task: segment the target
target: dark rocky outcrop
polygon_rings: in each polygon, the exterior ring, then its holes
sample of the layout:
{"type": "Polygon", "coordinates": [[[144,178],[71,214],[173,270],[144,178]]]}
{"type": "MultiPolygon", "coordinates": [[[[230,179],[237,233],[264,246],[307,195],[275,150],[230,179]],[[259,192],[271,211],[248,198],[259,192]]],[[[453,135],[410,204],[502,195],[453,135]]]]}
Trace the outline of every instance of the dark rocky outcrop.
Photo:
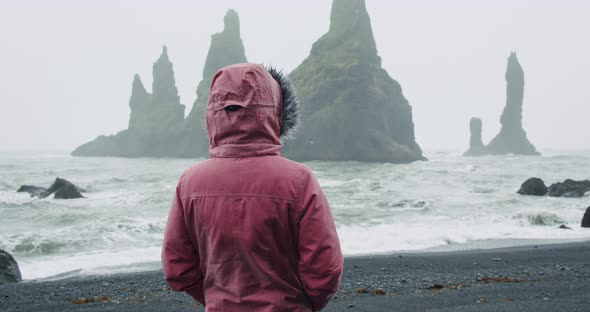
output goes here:
{"type": "Polygon", "coordinates": [[[554,197],[583,197],[586,193],[590,191],[590,181],[586,180],[580,181],[576,181],[568,179],[563,182],[553,183],[548,189],[548,195],[554,197]]]}
{"type": "Polygon", "coordinates": [[[522,113],[524,89],[524,73],[515,53],[513,51],[508,58],[507,70],[505,76],[507,84],[507,102],[501,117],[501,131],[487,146],[488,153],[493,154],[510,154],[533,155],[541,155],[536,150],[533,144],[530,143],[524,130],[522,124],[522,113]]]}
{"type": "Polygon", "coordinates": [[[422,152],[415,140],[411,106],[403,95],[401,87],[381,66],[381,59],[378,55],[369,17],[364,0],[333,0],[329,31],[313,44],[310,54],[290,75],[300,100],[302,112],[302,124],[294,140],[286,142],[283,152],[288,157],[300,160],[329,160],[342,161],[346,160],[406,163],[424,159],[422,152]]]}
{"type": "Polygon", "coordinates": [[[581,223],[581,226],[585,228],[590,228],[590,208],[589,206],[586,210],[581,223]]]}
{"type": "Polygon", "coordinates": [[[128,129],[111,136],[102,136],[77,148],[72,154],[76,156],[114,156],[129,157],[152,156],[175,156],[174,152],[177,145],[177,138],[181,135],[185,108],[180,102],[174,76],[173,65],[169,59],[167,48],[164,46],[160,56],[153,66],[153,75],[152,94],[147,92],[139,76],[134,76],[129,104],[131,111],[128,129]]]}
{"type": "Polygon", "coordinates": [[[192,157],[207,156],[209,144],[205,120],[205,111],[208,99],[211,80],[216,72],[222,67],[232,64],[246,62],[243,43],[240,37],[240,27],[238,14],[233,10],[229,10],[225,16],[225,24],[223,32],[212,35],[211,44],[203,72],[203,79],[199,84],[197,90],[197,98],[189,115],[184,119],[185,106],[180,103],[174,77],[173,66],[169,59],[167,48],[163,47],[162,53],[153,66],[153,74],[152,95],[147,91],[138,75],[134,77],[129,105],[131,112],[128,129],[111,136],[100,136],[94,140],[77,148],[72,154],[76,156],[163,157],[192,157]]]}
{"type": "Polygon", "coordinates": [[[67,199],[84,198],[80,193],[79,189],[73,184],[67,180],[61,178],[57,178],[54,182],[49,188],[41,197],[47,197],[54,193],[54,198],[59,199],[67,199]]]}
{"type": "Polygon", "coordinates": [[[206,110],[212,78],[220,68],[233,64],[247,62],[244,46],[240,36],[240,25],[238,13],[230,8],[224,18],[224,27],[223,31],[212,35],[209,49],[205,63],[202,79],[197,88],[197,98],[194,103],[192,109],[185,122],[185,127],[188,131],[187,135],[182,139],[187,140],[183,147],[187,149],[183,152],[188,156],[207,156],[209,147],[208,133],[206,125],[206,110]]]}
{"type": "Polygon", "coordinates": [[[21,281],[22,279],[20,270],[16,261],[9,253],[1,249],[0,250],[0,284],[9,283],[13,283],[21,281]]]}
{"type": "Polygon", "coordinates": [[[47,190],[46,188],[34,186],[27,185],[23,185],[16,191],[19,192],[24,192],[28,193],[33,197],[42,197],[42,196],[47,190]]]}
{"type": "Polygon", "coordinates": [[[548,189],[543,180],[539,178],[534,177],[525,181],[517,192],[518,194],[523,195],[543,196],[547,194],[548,193],[548,189]]]}
{"type": "Polygon", "coordinates": [[[462,155],[467,156],[481,156],[487,154],[486,148],[482,140],[482,123],[481,119],[473,117],[470,121],[470,146],[468,151],[467,151],[462,155]]]}
{"type": "Polygon", "coordinates": [[[40,187],[25,185],[21,186],[16,192],[26,192],[30,194],[37,197],[44,198],[48,197],[53,194],[55,199],[69,199],[84,198],[80,193],[85,192],[85,190],[77,186],[65,179],[60,178],[56,178],[52,185],[47,189],[40,187]]]}

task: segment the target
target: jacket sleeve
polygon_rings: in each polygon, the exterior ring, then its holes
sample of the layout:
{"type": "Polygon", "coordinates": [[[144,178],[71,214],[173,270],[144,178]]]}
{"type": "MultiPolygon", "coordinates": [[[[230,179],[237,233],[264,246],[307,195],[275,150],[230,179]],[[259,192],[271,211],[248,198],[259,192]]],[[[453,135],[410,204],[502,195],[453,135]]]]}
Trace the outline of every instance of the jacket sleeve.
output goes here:
{"type": "Polygon", "coordinates": [[[186,292],[203,305],[205,305],[203,290],[203,276],[199,264],[199,256],[196,248],[197,244],[192,242],[187,229],[184,217],[184,212],[181,199],[179,193],[181,183],[176,187],[176,192],[168,218],[165,231],[162,252],[162,259],[163,269],[166,280],[170,285],[173,290],[186,292]]]}
{"type": "Polygon", "coordinates": [[[303,211],[299,224],[299,272],[305,291],[313,306],[314,311],[319,311],[324,308],[339,288],[343,267],[343,258],[335,225],[327,199],[314,176],[310,171],[298,200],[303,211]]]}

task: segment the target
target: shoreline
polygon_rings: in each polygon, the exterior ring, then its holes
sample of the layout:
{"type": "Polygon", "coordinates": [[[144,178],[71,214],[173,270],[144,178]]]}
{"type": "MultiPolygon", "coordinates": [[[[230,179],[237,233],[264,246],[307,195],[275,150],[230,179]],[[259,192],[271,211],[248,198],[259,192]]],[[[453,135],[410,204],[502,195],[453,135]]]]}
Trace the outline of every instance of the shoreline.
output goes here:
{"type": "MultiPolygon", "coordinates": [[[[559,245],[577,243],[590,242],[590,238],[576,238],[564,239],[561,238],[557,239],[495,239],[475,240],[462,243],[450,244],[431,247],[423,249],[413,250],[404,250],[385,252],[380,252],[361,254],[344,254],[345,258],[350,259],[360,258],[383,257],[410,254],[414,254],[418,255],[422,254],[454,252],[484,251],[498,249],[507,249],[530,246],[559,245]]],[[[132,274],[156,271],[160,270],[161,265],[161,261],[145,261],[131,264],[109,267],[114,269],[110,271],[104,267],[96,267],[84,269],[75,269],[44,277],[34,278],[27,279],[23,278],[22,283],[57,281],[69,279],[82,279],[97,276],[106,276],[132,274]],[[127,271],[123,268],[133,268],[135,268],[127,271]],[[138,266],[143,268],[137,269],[138,266]]]]}
{"type": "MultiPolygon", "coordinates": [[[[590,304],[590,248],[590,241],[571,243],[518,246],[514,247],[457,251],[407,252],[387,255],[355,256],[345,258],[345,267],[340,290],[324,311],[513,311],[588,311],[590,304]]],[[[3,311],[149,311],[203,311],[202,307],[187,295],[170,291],[159,270],[136,273],[124,273],[100,276],[81,276],[52,281],[28,281],[15,284],[0,285],[0,305],[3,311]]]]}

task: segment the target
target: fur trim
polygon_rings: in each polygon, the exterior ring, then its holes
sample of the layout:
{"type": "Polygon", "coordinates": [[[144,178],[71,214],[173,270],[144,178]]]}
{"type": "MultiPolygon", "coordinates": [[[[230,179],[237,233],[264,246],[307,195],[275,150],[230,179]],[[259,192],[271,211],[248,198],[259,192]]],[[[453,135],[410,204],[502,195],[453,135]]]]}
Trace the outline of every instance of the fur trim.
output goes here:
{"type": "Polygon", "coordinates": [[[281,138],[292,139],[299,123],[300,115],[300,108],[298,99],[296,95],[294,87],[287,75],[271,66],[265,67],[271,75],[278,83],[281,89],[282,105],[282,109],[280,131],[281,138]]]}

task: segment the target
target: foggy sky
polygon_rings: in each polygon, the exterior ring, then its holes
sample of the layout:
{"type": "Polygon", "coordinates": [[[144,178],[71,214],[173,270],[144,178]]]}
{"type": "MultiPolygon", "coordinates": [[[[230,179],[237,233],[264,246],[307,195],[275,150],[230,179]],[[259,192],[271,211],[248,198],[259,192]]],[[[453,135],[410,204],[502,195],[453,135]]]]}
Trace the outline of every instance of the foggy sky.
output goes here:
{"type": "MultiPolygon", "coordinates": [[[[240,14],[241,33],[248,61],[271,64],[291,72],[309,53],[312,44],[328,30],[331,0],[279,1],[275,0],[171,1],[78,1],[74,0],[36,1],[1,0],[0,5],[0,150],[42,150],[67,152],[101,134],[113,134],[127,127],[129,116],[129,100],[133,75],[138,72],[150,92],[152,64],[158,58],[163,44],[167,45],[181,99],[188,115],[196,96],[196,87],[201,78],[211,34],[222,31],[225,11],[231,7],[240,14]]],[[[483,141],[487,144],[500,129],[499,119],[505,103],[505,69],[510,51],[516,51],[525,73],[524,126],[530,140],[542,153],[544,148],[569,148],[590,149],[590,17],[590,3],[583,1],[471,1],[392,1],[366,0],[382,65],[400,84],[413,109],[417,142],[424,148],[452,148],[467,149],[469,142],[469,118],[477,116],[483,119],[483,141]]]]}

